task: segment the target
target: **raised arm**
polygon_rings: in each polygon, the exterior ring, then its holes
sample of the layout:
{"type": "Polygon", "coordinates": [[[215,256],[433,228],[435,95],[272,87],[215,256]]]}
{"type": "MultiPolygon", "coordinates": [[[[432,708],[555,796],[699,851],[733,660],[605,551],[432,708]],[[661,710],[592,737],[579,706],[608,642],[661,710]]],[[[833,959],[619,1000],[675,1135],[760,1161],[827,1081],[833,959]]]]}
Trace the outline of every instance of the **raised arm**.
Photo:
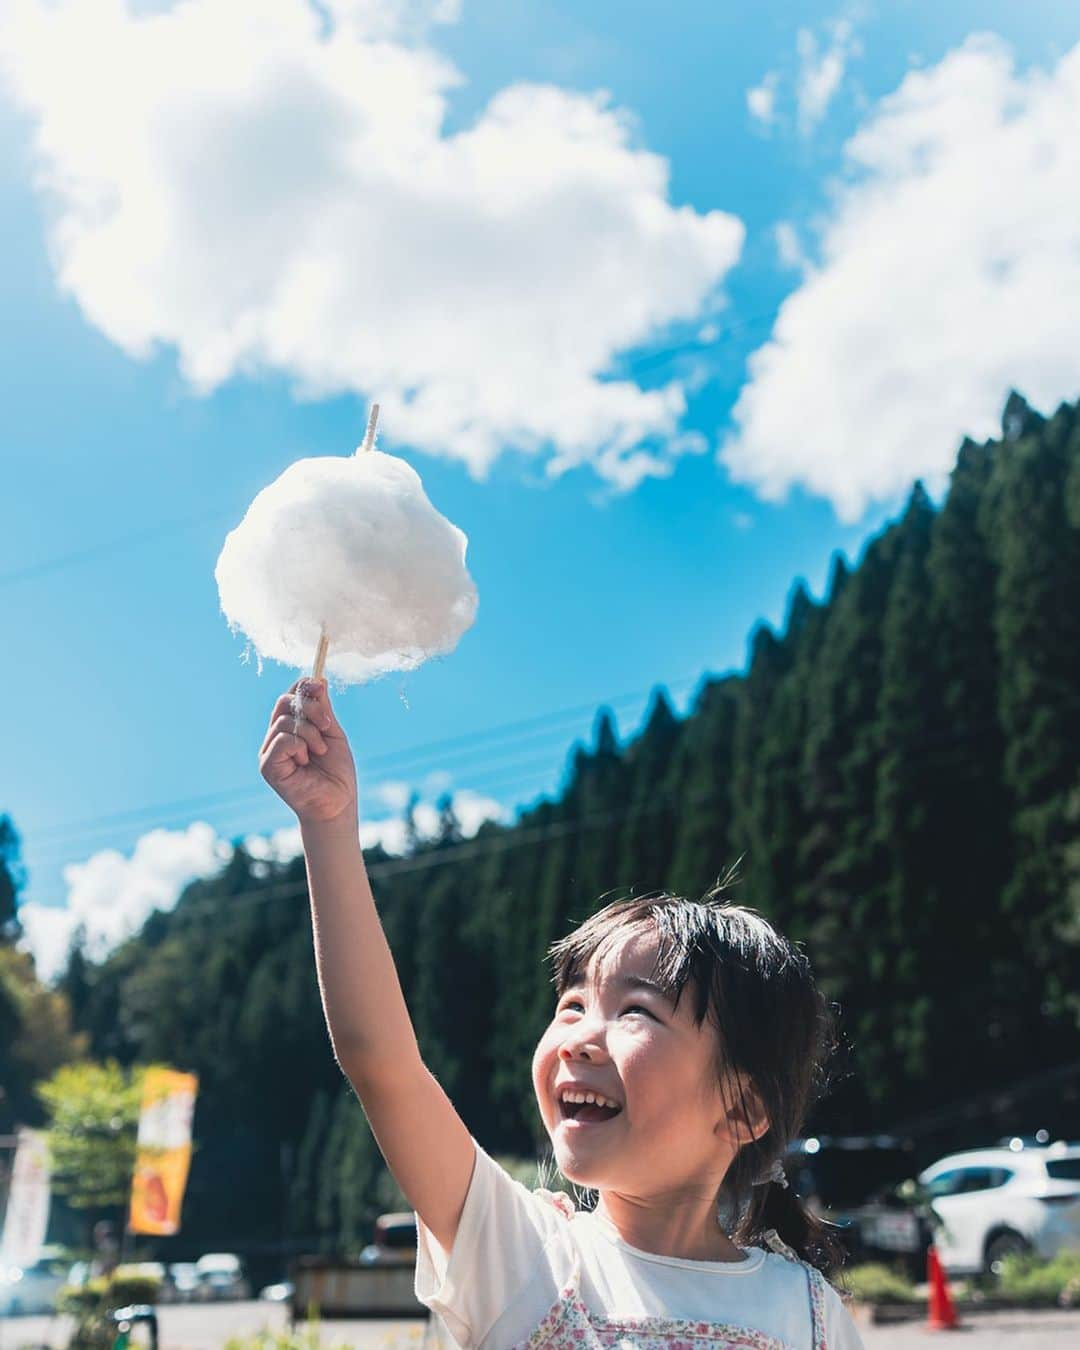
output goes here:
{"type": "Polygon", "coordinates": [[[475,1150],[470,1135],[441,1086],[423,1063],[392,957],[376,910],[359,843],[356,775],[347,739],[332,710],[325,681],[302,680],[304,718],[294,719],[291,691],[276,703],[260,756],[260,770],[266,780],[299,817],[307,868],[317,973],[324,1012],[335,1057],[359,1097],[386,1163],[412,1206],[446,1252],[452,1246],[472,1174],[475,1150]]]}

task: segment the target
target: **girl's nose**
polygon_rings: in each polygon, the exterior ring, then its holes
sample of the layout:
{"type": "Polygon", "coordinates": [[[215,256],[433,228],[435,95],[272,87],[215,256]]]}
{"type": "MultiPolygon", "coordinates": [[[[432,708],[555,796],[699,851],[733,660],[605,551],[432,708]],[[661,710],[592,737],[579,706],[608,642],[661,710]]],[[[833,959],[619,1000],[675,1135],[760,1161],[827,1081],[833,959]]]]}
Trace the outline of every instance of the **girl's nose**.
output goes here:
{"type": "Polygon", "coordinates": [[[583,1059],[593,1062],[606,1057],[606,1051],[599,1036],[595,1033],[582,1028],[577,1035],[567,1037],[559,1047],[558,1055],[561,1060],[568,1061],[583,1059]]]}

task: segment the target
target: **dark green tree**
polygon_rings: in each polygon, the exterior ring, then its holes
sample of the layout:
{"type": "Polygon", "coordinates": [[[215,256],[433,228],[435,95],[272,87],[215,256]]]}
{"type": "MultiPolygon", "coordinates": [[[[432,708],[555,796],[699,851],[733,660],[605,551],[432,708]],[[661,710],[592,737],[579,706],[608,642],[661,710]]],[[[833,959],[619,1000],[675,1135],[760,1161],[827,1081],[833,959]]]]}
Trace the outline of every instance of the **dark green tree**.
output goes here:
{"type": "Polygon", "coordinates": [[[18,905],[19,895],[26,883],[26,872],[21,860],[21,841],[10,815],[0,815],[0,943],[14,943],[21,935],[21,925],[18,918],[18,905]]]}

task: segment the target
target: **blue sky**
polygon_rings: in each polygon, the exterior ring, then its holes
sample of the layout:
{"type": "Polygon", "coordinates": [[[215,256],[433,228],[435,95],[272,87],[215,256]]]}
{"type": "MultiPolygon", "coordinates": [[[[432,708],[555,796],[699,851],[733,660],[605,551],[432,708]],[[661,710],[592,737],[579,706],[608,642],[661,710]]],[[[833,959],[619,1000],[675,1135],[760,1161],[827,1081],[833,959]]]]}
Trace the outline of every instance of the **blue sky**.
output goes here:
{"type": "Polygon", "coordinates": [[[467,532],[480,616],[453,656],[337,697],[360,759],[367,820],[395,819],[406,789],[457,792],[471,821],[555,787],[570,744],[591,731],[591,709],[615,699],[621,733],[631,735],[656,684],[684,707],[701,673],[741,666],[754,623],[780,620],[795,576],[819,593],[835,549],[853,556],[920,474],[940,491],[961,434],[992,435],[1010,383],[1041,407],[1078,394],[1076,319],[1060,313],[1080,235],[1075,148],[1080,25],[1047,3],[760,4],[753,6],[326,0],[319,32],[305,27],[306,0],[194,0],[188,5],[15,1],[0,25],[0,205],[3,215],[5,529],[0,544],[0,590],[16,694],[0,768],[0,804],[23,833],[30,942],[49,973],[77,916],[107,945],[223,856],[226,840],[287,829],[290,818],[256,777],[255,757],[269,707],[292,673],[247,664],[219,612],[212,569],[224,538],[256,493],[297,457],[349,452],[361,437],[371,398],[385,405],[379,446],[412,462],[436,506],[467,532]],[[96,41],[94,62],[69,62],[96,41]]]}

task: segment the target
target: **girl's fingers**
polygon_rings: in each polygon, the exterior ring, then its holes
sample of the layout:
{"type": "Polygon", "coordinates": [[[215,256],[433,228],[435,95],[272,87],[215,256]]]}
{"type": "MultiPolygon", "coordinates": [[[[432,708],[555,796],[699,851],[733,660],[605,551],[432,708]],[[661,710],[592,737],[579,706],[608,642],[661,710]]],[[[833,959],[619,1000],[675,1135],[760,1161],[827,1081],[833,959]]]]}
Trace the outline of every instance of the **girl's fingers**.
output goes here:
{"type": "Polygon", "coordinates": [[[276,717],[271,724],[267,739],[281,732],[290,733],[301,737],[316,754],[321,755],[325,754],[328,748],[326,742],[318,728],[308,719],[297,720],[290,710],[276,717]]]}
{"type": "Polygon", "coordinates": [[[301,737],[289,731],[279,731],[270,738],[261,758],[261,770],[269,776],[272,770],[283,768],[291,761],[298,766],[305,766],[311,761],[307,742],[301,737]]]}
{"type": "Polygon", "coordinates": [[[330,704],[328,689],[325,679],[316,680],[309,677],[298,682],[297,690],[301,697],[305,718],[314,723],[320,730],[333,736],[339,736],[344,734],[337,721],[330,704]]]}
{"type": "Polygon", "coordinates": [[[282,717],[289,715],[292,707],[291,700],[288,695],[283,695],[276,702],[273,708],[267,730],[260,748],[260,756],[265,753],[273,737],[276,733],[276,729],[282,717]]]}
{"type": "Polygon", "coordinates": [[[265,754],[274,736],[281,730],[306,736],[319,754],[325,753],[326,745],[324,738],[344,738],[344,733],[331,708],[325,680],[316,681],[307,676],[294,682],[289,691],[278,698],[273,708],[268,728],[260,753],[265,754]],[[307,729],[317,731],[317,738],[308,737],[307,729]],[[298,719],[296,713],[298,706],[303,709],[303,717],[298,719]]]}

